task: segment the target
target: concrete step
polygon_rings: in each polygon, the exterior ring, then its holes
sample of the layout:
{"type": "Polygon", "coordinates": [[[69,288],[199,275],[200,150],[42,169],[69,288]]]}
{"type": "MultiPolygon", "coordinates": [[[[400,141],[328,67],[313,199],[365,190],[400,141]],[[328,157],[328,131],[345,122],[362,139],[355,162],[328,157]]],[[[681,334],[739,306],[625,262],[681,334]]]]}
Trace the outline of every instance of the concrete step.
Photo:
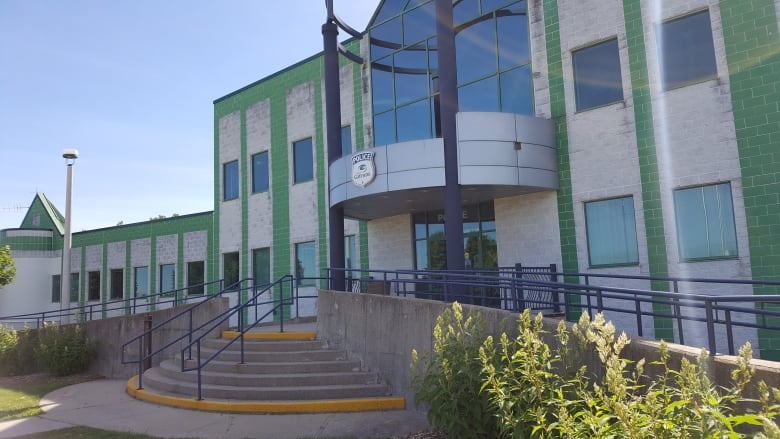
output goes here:
{"type": "MultiPolygon", "coordinates": [[[[365,384],[379,384],[377,373],[347,370],[335,372],[327,372],[315,371],[304,373],[292,373],[287,370],[279,368],[273,373],[245,373],[203,371],[201,375],[202,383],[231,386],[282,387],[311,386],[350,385],[365,384]]],[[[172,379],[193,382],[197,379],[195,371],[181,372],[181,363],[170,360],[166,360],[160,363],[159,369],[162,375],[172,379]]],[[[194,366],[194,362],[184,362],[188,366],[194,366]]]]}
{"type": "MultiPolygon", "coordinates": [[[[322,349],[328,347],[325,342],[318,340],[268,340],[244,339],[244,351],[267,352],[279,352],[302,351],[322,349]]],[[[202,348],[208,348],[216,350],[220,349],[229,343],[233,339],[215,338],[204,339],[201,343],[202,348]]],[[[227,347],[226,351],[235,351],[239,350],[241,345],[239,340],[235,340],[227,347]]]]}
{"type": "MultiPolygon", "coordinates": [[[[267,363],[321,361],[328,361],[345,360],[347,356],[345,351],[327,349],[274,352],[244,350],[244,363],[267,363]]],[[[241,361],[240,351],[228,349],[218,354],[216,359],[223,361],[231,361],[237,363],[241,361]]],[[[203,347],[201,349],[201,362],[217,353],[218,349],[203,347]]],[[[196,351],[193,349],[192,356],[196,359],[196,351]]]]}
{"type": "MultiPolygon", "coordinates": [[[[232,373],[259,374],[271,374],[276,373],[281,370],[294,374],[300,373],[357,371],[361,370],[361,364],[359,360],[310,361],[304,362],[282,362],[248,363],[240,364],[235,362],[221,361],[215,360],[206,365],[204,370],[213,372],[232,373]]],[[[177,360],[177,364],[180,364],[180,360],[177,360]]]]}
{"type": "MultiPolygon", "coordinates": [[[[208,398],[250,401],[297,401],[379,397],[389,395],[389,388],[383,384],[320,385],[276,387],[220,385],[216,384],[202,384],[202,398],[208,398]]],[[[174,394],[192,397],[197,397],[197,384],[194,373],[192,382],[172,379],[164,375],[160,368],[151,368],[144,373],[143,382],[147,391],[151,389],[174,394]]]]}

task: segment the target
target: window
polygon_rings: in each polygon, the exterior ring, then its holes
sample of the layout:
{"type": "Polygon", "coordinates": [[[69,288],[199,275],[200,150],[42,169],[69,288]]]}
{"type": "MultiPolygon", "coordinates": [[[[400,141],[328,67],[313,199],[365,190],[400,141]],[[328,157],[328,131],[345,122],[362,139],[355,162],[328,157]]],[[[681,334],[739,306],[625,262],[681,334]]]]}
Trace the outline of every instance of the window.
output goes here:
{"type": "Polygon", "coordinates": [[[252,189],[253,193],[264,192],[269,190],[269,172],[268,151],[252,155],[252,189]]]}
{"type": "MultiPolygon", "coordinates": [[[[357,269],[356,248],[356,242],[355,235],[349,235],[344,237],[345,259],[344,266],[347,270],[353,269],[357,269]]],[[[347,277],[351,276],[351,274],[348,270],[347,275],[347,277]]]]}
{"type": "Polygon", "coordinates": [[[312,242],[295,243],[296,273],[297,285],[302,286],[311,286],[315,285],[316,268],[315,253],[315,242],[311,241],[312,242]]]}
{"type": "Polygon", "coordinates": [[[313,156],[312,139],[308,138],[300,141],[294,142],[293,146],[294,164],[294,183],[298,183],[313,180],[313,156]]]}
{"type": "Polygon", "coordinates": [[[70,303],[77,303],[79,300],[79,273],[71,273],[70,294],[70,303]]]}
{"type": "Polygon", "coordinates": [[[348,125],[341,128],[341,144],[342,156],[347,156],[352,154],[352,145],[351,130],[351,126],[348,125]]]}
{"type": "Polygon", "coordinates": [[[265,285],[270,283],[271,274],[270,271],[271,267],[270,254],[270,248],[265,248],[253,249],[253,274],[255,285],[265,285]]]}
{"type": "Polygon", "coordinates": [[[663,23],[657,27],[657,36],[662,85],[665,90],[671,89],[712,78],[717,77],[717,71],[709,11],[704,11],[663,23]]]}
{"type": "Polygon", "coordinates": [[[139,298],[142,297],[146,297],[149,293],[149,273],[148,266],[134,267],[134,296],[139,298]]]}
{"type": "Polygon", "coordinates": [[[100,275],[100,271],[89,271],[88,274],[88,301],[99,301],[101,298],[100,275]]]}
{"type": "Polygon", "coordinates": [[[585,209],[589,262],[590,266],[635,265],[639,263],[636,233],[636,227],[633,197],[626,197],[585,203],[585,209]]]}
{"type": "Polygon", "coordinates": [[[239,191],[238,164],[238,160],[223,164],[223,186],[224,194],[223,198],[225,201],[238,198],[239,191]]]}
{"type": "Polygon", "coordinates": [[[681,260],[686,261],[701,259],[722,258],[734,258],[738,257],[736,235],[731,192],[731,188],[729,182],[713,185],[676,190],[674,194],[674,198],[679,254],[681,260]]]}
{"type": "Polygon", "coordinates": [[[239,252],[232,252],[223,254],[223,269],[224,287],[227,289],[237,288],[239,280],[239,252]]]}
{"type": "Polygon", "coordinates": [[[204,295],[204,287],[205,271],[204,267],[205,267],[204,261],[193,261],[187,263],[187,284],[188,288],[187,295],[204,295]]]}
{"type": "Polygon", "coordinates": [[[572,55],[575,91],[577,110],[582,110],[602,106],[623,100],[623,93],[618,45],[617,38],[575,51],[572,55]]]}
{"type": "Polygon", "coordinates": [[[161,264],[160,267],[159,292],[165,296],[172,296],[174,292],[175,288],[175,264],[161,264]]]}
{"type": "Polygon", "coordinates": [[[52,280],[51,303],[59,303],[61,294],[61,275],[53,275],[52,280]]]}
{"type": "Polygon", "coordinates": [[[122,299],[124,295],[124,274],[122,269],[112,269],[110,272],[110,299],[113,300],[122,299]]]}

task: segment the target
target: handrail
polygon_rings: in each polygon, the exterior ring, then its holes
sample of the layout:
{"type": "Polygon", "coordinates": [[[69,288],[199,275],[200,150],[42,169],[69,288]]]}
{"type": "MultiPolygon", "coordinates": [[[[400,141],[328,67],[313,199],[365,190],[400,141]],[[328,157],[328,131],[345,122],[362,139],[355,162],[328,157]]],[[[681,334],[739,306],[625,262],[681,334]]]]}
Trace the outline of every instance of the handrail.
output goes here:
{"type": "MultiPolygon", "coordinates": [[[[201,306],[227,293],[231,293],[236,292],[235,285],[239,285],[239,291],[244,283],[249,282],[250,286],[247,288],[252,288],[253,278],[247,278],[239,281],[231,286],[230,289],[223,290],[172,316],[148,329],[124,343],[121,348],[121,365],[138,363],[139,367],[138,384],[138,388],[142,389],[142,377],[145,363],[153,357],[186,338],[192,339],[192,332],[201,330],[209,322],[193,327],[193,312],[201,306]],[[178,337],[161,347],[151,352],[143,354],[144,340],[150,340],[154,332],[174,321],[179,319],[186,315],[188,318],[188,329],[185,334],[178,337]],[[138,341],[138,358],[134,360],[127,359],[125,354],[128,346],[138,341]]],[[[240,292],[238,295],[240,305],[240,292]]]]}
{"type": "MultiPolygon", "coordinates": [[[[297,289],[293,289],[293,283],[296,279],[291,275],[284,275],[274,282],[265,286],[262,290],[256,291],[254,295],[245,302],[237,305],[226,312],[204,324],[213,323],[212,327],[196,338],[190,340],[188,344],[182,347],[180,353],[182,372],[197,371],[197,399],[202,401],[202,369],[234,343],[240,341],[240,350],[241,364],[244,364],[244,335],[260,322],[285,305],[291,305],[298,300],[297,289]],[[238,314],[239,321],[238,334],[203,361],[201,354],[201,343],[204,338],[235,314],[238,314]],[[257,307],[261,304],[277,303],[261,317],[256,317],[254,322],[248,325],[244,324],[244,311],[252,306],[257,307]],[[257,299],[266,292],[271,291],[277,286],[280,287],[280,298],[258,304],[257,299]],[[192,360],[191,353],[194,344],[196,352],[195,366],[186,367],[185,351],[189,352],[188,360],[192,360]],[[290,295],[288,303],[284,293],[284,286],[285,282],[290,282],[290,295]]],[[[284,316],[283,312],[280,321],[280,332],[284,332],[284,316]]]]}
{"type": "Polygon", "coordinates": [[[132,309],[131,315],[137,314],[138,307],[158,306],[172,303],[174,307],[211,296],[205,292],[207,287],[214,285],[220,285],[220,291],[216,294],[221,294],[222,279],[184,287],[173,290],[142,296],[136,296],[128,298],[90,303],[86,302],[82,305],[78,305],[63,309],[5,316],[0,316],[0,322],[17,320],[24,321],[36,320],[36,328],[40,328],[45,322],[66,316],[90,316],[85,321],[94,320],[93,316],[97,307],[99,313],[121,310],[132,309]],[[190,295],[179,298],[178,293],[201,287],[204,287],[204,294],[190,295]],[[149,300],[148,303],[137,304],[141,300],[149,300]]]}

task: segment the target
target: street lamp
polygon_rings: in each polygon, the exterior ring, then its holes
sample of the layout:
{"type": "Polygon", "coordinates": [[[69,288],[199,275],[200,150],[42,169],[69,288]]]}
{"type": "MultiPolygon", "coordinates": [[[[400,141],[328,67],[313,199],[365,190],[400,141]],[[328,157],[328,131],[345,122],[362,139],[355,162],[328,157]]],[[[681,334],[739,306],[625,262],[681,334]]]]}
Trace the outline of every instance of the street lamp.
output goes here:
{"type": "MultiPolygon", "coordinates": [[[[68,310],[70,307],[70,280],[71,282],[70,267],[71,237],[71,224],[72,214],[71,205],[72,193],[73,171],[73,165],[78,157],[78,150],[74,149],[64,149],[62,156],[66,161],[67,172],[66,195],[65,228],[64,241],[62,257],[61,282],[61,292],[60,297],[61,309],[68,310]]],[[[67,310],[63,316],[61,313],[60,320],[61,324],[70,324],[70,314],[67,310]]]]}

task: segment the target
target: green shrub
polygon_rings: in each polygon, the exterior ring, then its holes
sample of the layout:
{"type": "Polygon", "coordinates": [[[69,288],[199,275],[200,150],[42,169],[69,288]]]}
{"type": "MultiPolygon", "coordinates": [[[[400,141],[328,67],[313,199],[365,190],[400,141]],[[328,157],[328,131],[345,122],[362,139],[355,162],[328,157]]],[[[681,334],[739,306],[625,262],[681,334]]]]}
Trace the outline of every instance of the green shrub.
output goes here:
{"type": "Polygon", "coordinates": [[[14,330],[9,327],[0,324],[0,375],[6,376],[15,374],[17,369],[17,355],[19,343],[19,338],[16,330],[14,330]]]}
{"type": "Polygon", "coordinates": [[[47,372],[59,376],[86,371],[96,352],[95,344],[87,338],[86,333],[80,325],[68,325],[64,326],[52,325],[46,325],[38,331],[38,341],[35,351],[35,355],[41,368],[47,372]]]}
{"type": "Polygon", "coordinates": [[[432,425],[447,433],[450,437],[462,439],[495,438],[497,434],[496,414],[492,408],[487,394],[480,391],[482,386],[481,373],[482,365],[479,358],[479,349],[485,337],[484,325],[479,313],[471,313],[464,319],[462,307],[457,302],[439,316],[433,334],[433,353],[420,355],[416,351],[412,352],[412,365],[413,373],[412,386],[415,392],[415,404],[426,403],[429,407],[428,418],[432,425]]]}

